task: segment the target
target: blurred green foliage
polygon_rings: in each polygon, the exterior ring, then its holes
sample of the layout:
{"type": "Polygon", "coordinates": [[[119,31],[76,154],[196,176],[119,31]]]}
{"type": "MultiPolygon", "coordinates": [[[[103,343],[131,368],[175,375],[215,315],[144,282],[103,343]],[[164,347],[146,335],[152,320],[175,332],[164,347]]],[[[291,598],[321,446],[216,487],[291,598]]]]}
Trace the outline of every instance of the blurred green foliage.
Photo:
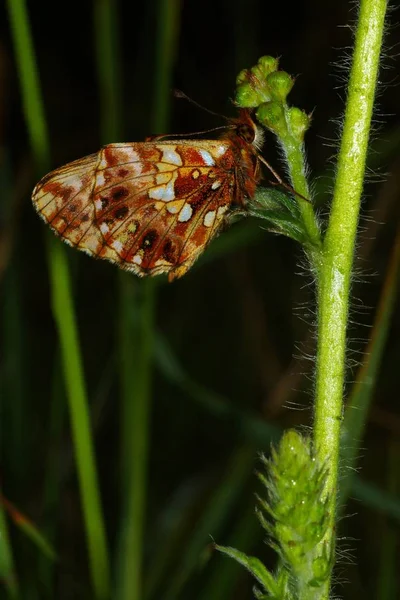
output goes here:
{"type": "MultiPolygon", "coordinates": [[[[129,566],[141,570],[140,599],[251,599],[251,577],[210,550],[212,541],[236,547],[275,566],[252,514],[256,484],[257,452],[267,450],[284,428],[310,424],[314,345],[314,300],[310,277],[304,273],[300,248],[288,239],[263,231],[263,222],[244,217],[223,233],[184,278],[168,286],[162,277],[153,286],[132,276],[124,288],[116,268],[65,249],[70,271],[91,420],[103,516],[106,527],[113,584],[124,595],[117,583],[129,579],[129,566]],[[132,564],[122,543],[129,521],[130,477],[139,476],[139,508],[133,509],[142,529],[132,564]],[[147,437],[141,453],[132,454],[140,431],[147,437]]],[[[297,3],[290,11],[257,0],[193,3],[152,1],[145,3],[68,2],[60,19],[49,0],[27,5],[54,167],[97,150],[102,142],[140,140],[150,134],[168,131],[188,134],[221,125],[221,121],[172,96],[172,88],[181,88],[199,103],[228,116],[236,114],[231,102],[237,74],[264,54],[279,56],[284,70],[298,75],[292,100],[314,118],[305,140],[318,204],[324,213],[331,188],[329,161],[334,153],[342,107],[344,48],[351,44],[351,31],[337,26],[351,22],[351,6],[345,1],[322,3],[312,0],[297,3]]],[[[0,553],[1,598],[94,598],[69,416],[58,340],[52,313],[42,224],[31,207],[30,194],[38,177],[25,117],[31,106],[21,101],[20,78],[8,16],[3,5],[0,48],[1,222],[1,439],[2,530],[0,553]],[[57,553],[54,563],[43,550],[51,546],[57,553]]],[[[375,311],[386,278],[385,297],[398,286],[398,261],[386,277],[387,264],[393,260],[398,216],[400,124],[398,114],[400,87],[390,86],[397,58],[389,51],[384,59],[379,114],[386,114],[377,142],[371,145],[370,167],[374,169],[366,188],[353,293],[348,370],[348,393],[365,383],[369,410],[349,430],[345,443],[353,466],[361,467],[343,514],[358,514],[341,522],[339,548],[344,558],[340,577],[350,582],[337,592],[346,598],[396,598],[399,592],[398,560],[399,496],[399,431],[396,370],[400,354],[399,317],[392,299],[375,311]],[[370,355],[373,359],[373,373],[357,367],[370,355]],[[352,565],[345,560],[348,549],[357,558],[352,565]],[[381,341],[383,317],[390,319],[381,341]],[[378,569],[376,555],[385,555],[385,561],[378,569]],[[378,340],[365,354],[369,338],[378,340]]],[[[263,155],[284,176],[271,136],[267,136],[263,155]]],[[[388,29],[386,45],[393,48],[396,31],[388,29]]]]}

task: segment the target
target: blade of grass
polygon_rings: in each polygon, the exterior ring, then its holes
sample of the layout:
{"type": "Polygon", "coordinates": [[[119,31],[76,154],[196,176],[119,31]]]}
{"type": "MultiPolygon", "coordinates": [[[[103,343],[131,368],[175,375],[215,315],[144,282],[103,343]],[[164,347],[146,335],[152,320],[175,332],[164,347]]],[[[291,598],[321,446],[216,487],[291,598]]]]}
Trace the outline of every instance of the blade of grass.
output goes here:
{"type": "MultiPolygon", "coordinates": [[[[156,301],[155,281],[148,279],[141,284],[141,302],[139,308],[139,330],[138,341],[139,345],[135,367],[135,378],[129,423],[131,427],[130,436],[131,442],[128,450],[131,467],[128,484],[127,510],[124,534],[125,542],[121,553],[120,578],[120,600],[140,600],[142,596],[143,533],[144,529],[147,480],[148,448],[148,424],[150,412],[152,360],[153,352],[154,321],[156,301]]],[[[175,53],[176,40],[179,28],[179,0],[159,0],[157,10],[158,24],[155,67],[154,102],[151,130],[158,132],[165,131],[169,117],[170,90],[175,53]]]]}
{"type": "Polygon", "coordinates": [[[355,475],[352,479],[351,491],[351,495],[360,500],[364,504],[370,508],[385,515],[390,518],[400,522],[400,498],[390,493],[379,488],[375,485],[361,479],[359,476],[355,475]]]}
{"type": "Polygon", "coordinates": [[[103,144],[119,141],[122,131],[122,86],[121,63],[118,40],[119,25],[118,10],[118,3],[111,0],[94,0],[94,38],[96,50],[96,60],[100,97],[100,115],[101,139],[103,144]]]}
{"type": "MultiPolygon", "coordinates": [[[[192,531],[186,545],[182,550],[177,568],[164,579],[164,591],[162,595],[163,600],[175,600],[187,582],[189,578],[202,562],[201,558],[208,545],[212,542],[211,535],[218,535],[224,525],[230,517],[233,508],[253,468],[255,456],[254,450],[248,447],[242,447],[233,451],[225,476],[210,499],[192,531]]],[[[153,587],[153,581],[147,597],[152,598],[157,591],[153,587]]]]}
{"type": "MultiPolygon", "coordinates": [[[[145,497],[147,470],[148,422],[150,406],[150,373],[149,369],[153,311],[153,294],[147,297],[152,287],[145,286],[142,302],[138,302],[135,290],[137,284],[132,276],[121,272],[119,280],[118,348],[121,397],[121,458],[122,502],[117,583],[117,593],[119,598],[132,600],[141,596],[142,547],[145,497]],[[142,323],[149,331],[137,331],[136,322],[142,323]]],[[[97,51],[97,66],[100,86],[102,137],[103,142],[115,141],[120,137],[122,128],[120,59],[117,41],[118,35],[117,5],[109,0],[96,0],[94,4],[95,12],[95,36],[97,51]]]]}
{"type": "MultiPolygon", "coordinates": [[[[199,600],[219,600],[222,598],[231,598],[235,589],[237,589],[237,581],[243,574],[234,561],[229,561],[216,557],[215,562],[214,571],[201,593],[199,600]]],[[[227,545],[231,547],[238,548],[247,554],[251,553],[256,544],[261,540],[263,533],[255,513],[253,500],[252,503],[239,521],[235,525],[232,535],[229,537],[227,545]]]]}
{"type": "Polygon", "coordinates": [[[52,308],[59,332],[63,368],[68,398],[74,445],[76,455],[86,530],[88,541],[90,567],[96,598],[108,598],[110,590],[109,565],[105,528],[100,501],[100,493],[95,466],[94,446],[91,434],[91,426],[78,338],[78,334],[73,306],[73,295],[64,248],[56,241],[48,238],[50,245],[49,249],[52,290],[52,308]]]}
{"type": "Polygon", "coordinates": [[[5,507],[16,526],[23,531],[26,535],[38,548],[49,559],[53,561],[57,558],[55,551],[49,542],[36,525],[24,515],[7,499],[3,496],[0,496],[0,503],[5,507]]]}
{"type": "Polygon", "coordinates": [[[149,280],[143,285],[141,302],[136,304],[137,315],[140,329],[136,338],[138,345],[134,367],[135,378],[129,415],[131,427],[131,437],[126,464],[130,467],[126,489],[127,493],[124,516],[125,520],[121,534],[121,543],[119,565],[118,597],[122,600],[142,600],[142,580],[143,546],[147,481],[148,447],[151,388],[151,360],[153,340],[153,327],[155,294],[152,287],[157,283],[153,280],[149,280]]]}
{"type": "Polygon", "coordinates": [[[2,372],[1,390],[3,398],[2,422],[7,424],[1,432],[1,440],[7,454],[5,458],[8,488],[16,497],[20,497],[22,484],[24,486],[26,464],[23,459],[26,440],[26,408],[23,403],[26,393],[26,382],[29,378],[29,366],[26,360],[26,350],[30,342],[26,338],[26,330],[25,315],[22,307],[21,280],[21,263],[16,246],[16,236],[17,190],[12,188],[12,177],[8,153],[5,152],[0,169],[0,186],[3,198],[3,210],[2,241],[0,252],[0,277],[3,277],[3,343],[5,348],[2,372]],[[22,372],[25,376],[21,377],[22,372]]]}
{"type": "Polygon", "coordinates": [[[378,379],[379,371],[393,313],[400,277],[400,227],[397,234],[380,300],[377,309],[375,321],[371,337],[365,352],[365,361],[360,369],[346,408],[341,441],[341,462],[345,467],[339,493],[339,506],[343,508],[348,497],[351,486],[351,481],[355,471],[357,458],[359,453],[364,430],[373,395],[378,379]]]}
{"type": "MultiPolygon", "coordinates": [[[[94,34],[96,50],[96,58],[100,98],[100,116],[101,138],[103,144],[120,141],[123,132],[122,95],[122,81],[120,49],[118,42],[119,23],[118,10],[118,4],[110,0],[94,0],[94,34]]],[[[135,308],[136,299],[135,288],[136,282],[134,276],[121,271],[118,274],[118,287],[119,307],[117,320],[118,362],[120,386],[121,474],[121,491],[125,506],[127,485],[131,474],[131,467],[132,425],[135,421],[132,411],[132,407],[135,401],[134,394],[136,373],[132,366],[136,363],[135,349],[139,344],[135,327],[131,315],[135,308]]],[[[122,513],[126,510],[123,505],[122,513]]]]}
{"type": "Polygon", "coordinates": [[[21,373],[26,373],[24,357],[24,323],[24,317],[21,305],[19,261],[14,259],[7,270],[4,283],[3,310],[3,341],[5,350],[2,380],[2,393],[4,405],[2,412],[3,422],[2,443],[5,447],[6,453],[7,471],[10,475],[10,481],[6,480],[16,498],[20,495],[24,480],[24,473],[26,465],[23,459],[26,439],[24,435],[24,406],[25,378],[21,377],[21,373]]]}
{"type": "MultiPolygon", "coordinates": [[[[61,358],[58,351],[54,361],[53,371],[52,392],[51,396],[53,400],[50,409],[47,443],[47,463],[45,469],[45,477],[43,487],[43,513],[45,517],[43,529],[46,537],[51,545],[55,543],[57,530],[60,523],[59,507],[64,479],[60,472],[60,467],[59,463],[63,436],[62,435],[66,420],[66,408],[65,387],[62,379],[61,358]]],[[[54,579],[54,561],[49,561],[46,555],[39,555],[37,571],[39,579],[48,596],[51,596],[54,579]]]]}
{"type": "MultiPolygon", "coordinates": [[[[23,402],[22,378],[17,375],[23,372],[22,368],[21,341],[22,341],[20,325],[22,321],[20,311],[18,277],[16,266],[12,265],[8,270],[4,287],[4,304],[3,309],[4,323],[4,343],[6,362],[2,376],[1,389],[3,400],[12,411],[9,415],[9,426],[12,430],[9,440],[13,447],[9,449],[7,465],[16,479],[17,488],[21,481],[19,475],[22,465],[18,457],[20,457],[22,423],[21,419],[23,402]]],[[[3,509],[3,505],[0,501],[0,580],[6,591],[7,598],[15,599],[19,597],[19,589],[14,562],[13,551],[10,541],[6,516],[3,509]]],[[[5,410],[2,406],[2,422],[4,423],[5,410]]],[[[4,432],[1,436],[2,445],[4,443],[4,432]]]]}
{"type": "Polygon", "coordinates": [[[19,588],[16,574],[12,549],[8,533],[8,529],[5,512],[2,504],[0,501],[0,533],[1,531],[0,540],[0,580],[6,591],[7,598],[14,599],[12,600],[19,598],[19,588]]]}
{"type": "Polygon", "coordinates": [[[158,333],[154,347],[155,359],[157,365],[166,378],[186,393],[188,397],[196,402],[205,410],[214,416],[221,419],[231,419],[234,426],[242,430],[244,438],[261,449],[268,448],[272,441],[278,441],[282,432],[279,427],[246,410],[237,407],[227,398],[207,388],[190,377],[179,363],[166,339],[158,333]]]}
{"type": "MultiPolygon", "coordinates": [[[[398,529],[393,527],[391,522],[386,516],[382,516],[382,539],[380,557],[377,578],[378,583],[376,597],[380,600],[390,600],[393,598],[399,597],[398,593],[399,589],[397,553],[398,539],[398,529]]],[[[395,494],[400,492],[400,474],[398,469],[400,453],[400,445],[399,440],[392,436],[388,444],[388,459],[386,467],[387,471],[387,485],[390,493],[395,494]]]]}
{"type": "MultiPolygon", "coordinates": [[[[53,312],[59,335],[63,368],[70,412],[85,526],[88,543],[90,571],[96,598],[102,599],[109,597],[109,564],[104,523],[101,508],[98,482],[96,473],[88,407],[78,333],[73,303],[69,270],[65,250],[57,240],[48,237],[47,249],[49,265],[53,312]]],[[[32,38],[25,0],[8,0],[8,9],[16,58],[20,79],[24,113],[31,144],[39,172],[44,172],[50,168],[50,152],[49,137],[46,123],[32,38]]]]}
{"type": "Polygon", "coordinates": [[[155,37],[157,41],[155,63],[155,73],[153,99],[153,113],[151,126],[153,131],[157,133],[164,133],[167,127],[169,121],[172,92],[171,88],[172,80],[172,73],[176,54],[180,25],[180,12],[181,0],[158,0],[157,13],[157,31],[155,37]]]}

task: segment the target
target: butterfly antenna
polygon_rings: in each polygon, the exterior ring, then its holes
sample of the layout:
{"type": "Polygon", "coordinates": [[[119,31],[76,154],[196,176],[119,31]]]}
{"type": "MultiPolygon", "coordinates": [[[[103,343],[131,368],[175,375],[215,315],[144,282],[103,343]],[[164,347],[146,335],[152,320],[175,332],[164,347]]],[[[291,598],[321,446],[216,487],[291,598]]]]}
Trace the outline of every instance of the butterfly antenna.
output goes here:
{"type": "Polygon", "coordinates": [[[274,177],[276,179],[277,183],[290,192],[296,196],[297,196],[309,203],[311,203],[311,201],[307,198],[298,192],[291,186],[283,181],[282,179],[269,163],[261,156],[258,156],[259,160],[267,167],[274,177]]]}
{"type": "Polygon", "coordinates": [[[221,130],[225,131],[231,126],[219,126],[214,128],[213,128],[195,132],[182,133],[176,134],[177,133],[165,134],[158,134],[154,136],[149,136],[145,141],[152,141],[159,140],[165,138],[170,138],[174,139],[179,138],[188,138],[188,136],[204,135],[205,134],[210,133],[221,130]]]}
{"type": "Polygon", "coordinates": [[[188,96],[182,91],[175,88],[174,92],[174,96],[178,98],[184,99],[186,100],[198,108],[212,115],[223,119],[229,122],[230,120],[229,118],[224,115],[215,112],[205,107],[188,96]]]}

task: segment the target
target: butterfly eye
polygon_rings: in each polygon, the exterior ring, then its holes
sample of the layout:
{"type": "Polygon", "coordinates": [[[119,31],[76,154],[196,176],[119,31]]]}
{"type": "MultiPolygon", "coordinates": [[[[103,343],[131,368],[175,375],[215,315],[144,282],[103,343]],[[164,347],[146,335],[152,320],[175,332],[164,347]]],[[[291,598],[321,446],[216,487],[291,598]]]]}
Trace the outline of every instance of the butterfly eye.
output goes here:
{"type": "Polygon", "coordinates": [[[237,135],[243,139],[246,142],[251,144],[254,141],[255,137],[255,132],[254,128],[244,123],[243,124],[239,124],[237,128],[237,135]]]}

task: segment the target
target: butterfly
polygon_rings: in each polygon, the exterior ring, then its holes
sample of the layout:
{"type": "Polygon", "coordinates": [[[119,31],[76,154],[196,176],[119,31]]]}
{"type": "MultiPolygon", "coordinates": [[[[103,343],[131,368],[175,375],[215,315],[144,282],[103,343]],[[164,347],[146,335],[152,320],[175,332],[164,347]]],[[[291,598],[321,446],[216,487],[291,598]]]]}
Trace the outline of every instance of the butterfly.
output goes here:
{"type": "Polygon", "coordinates": [[[235,210],[243,208],[254,195],[260,176],[260,151],[262,143],[262,132],[252,119],[248,110],[241,108],[238,119],[230,119],[220,139],[177,139],[161,136],[142,142],[108,144],[95,153],[58,168],[41,179],[34,189],[32,197],[33,204],[41,217],[62,240],[94,257],[106,259],[126,270],[141,276],[167,273],[169,282],[184,275],[235,210]]]}

